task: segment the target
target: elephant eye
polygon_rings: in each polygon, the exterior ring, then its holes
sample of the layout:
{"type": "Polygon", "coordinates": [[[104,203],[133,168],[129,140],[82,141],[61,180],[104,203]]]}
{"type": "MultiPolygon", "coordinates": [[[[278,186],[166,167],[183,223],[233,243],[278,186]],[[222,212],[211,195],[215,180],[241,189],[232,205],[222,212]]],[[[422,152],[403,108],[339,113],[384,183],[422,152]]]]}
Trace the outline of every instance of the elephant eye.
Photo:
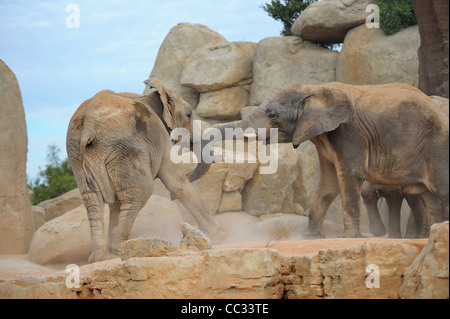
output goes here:
{"type": "Polygon", "coordinates": [[[271,112],[271,113],[268,114],[268,116],[271,121],[275,121],[277,118],[278,117],[276,113],[271,112]]]}
{"type": "Polygon", "coordinates": [[[191,111],[186,114],[188,119],[191,119],[192,115],[192,112],[191,111]]]}

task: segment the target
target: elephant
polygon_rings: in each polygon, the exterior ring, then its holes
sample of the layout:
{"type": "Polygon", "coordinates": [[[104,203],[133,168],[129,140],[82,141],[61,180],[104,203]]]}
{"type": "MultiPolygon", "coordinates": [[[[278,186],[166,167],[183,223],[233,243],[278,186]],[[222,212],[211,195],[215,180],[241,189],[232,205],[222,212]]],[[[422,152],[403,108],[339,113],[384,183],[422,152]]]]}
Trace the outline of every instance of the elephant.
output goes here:
{"type": "Polygon", "coordinates": [[[304,234],[305,237],[323,237],[322,227],[328,207],[340,193],[342,201],[344,228],[343,237],[362,237],[359,226],[361,186],[364,180],[374,184],[388,185],[410,194],[428,191],[441,201],[440,214],[442,220],[448,220],[449,210],[449,122],[430,98],[417,89],[407,84],[395,83],[375,85],[353,85],[333,82],[318,85],[296,84],[285,85],[274,90],[264,102],[246,118],[240,121],[222,125],[217,128],[223,137],[227,129],[244,131],[250,128],[266,130],[266,143],[270,143],[269,128],[277,129],[278,143],[291,143],[295,149],[302,143],[310,139],[315,146],[318,154],[320,166],[320,177],[318,187],[310,209],[308,226],[304,234]]]}
{"type": "MultiPolygon", "coordinates": [[[[388,236],[391,238],[401,238],[400,223],[400,210],[404,198],[410,207],[411,211],[407,227],[406,235],[413,232],[416,238],[427,237],[429,232],[429,227],[434,223],[439,221],[439,216],[433,213],[439,210],[440,203],[438,199],[428,192],[425,192],[419,195],[409,194],[404,194],[388,185],[378,185],[365,181],[362,186],[361,194],[368,213],[369,221],[369,227],[373,235],[378,236],[383,236],[386,230],[380,217],[377,205],[379,197],[384,197],[387,202],[389,210],[389,221],[388,236]]],[[[445,98],[437,96],[430,96],[431,100],[436,104],[447,117],[449,117],[449,100],[445,98]]]]}
{"type": "Polygon", "coordinates": [[[83,102],[71,118],[68,128],[66,140],[67,153],[87,211],[90,226],[92,243],[92,253],[88,258],[89,263],[112,258],[117,253],[120,243],[128,239],[134,220],[153,192],[154,178],[159,178],[170,192],[172,196],[180,201],[192,214],[201,230],[213,239],[224,235],[195,191],[189,180],[193,181],[202,175],[202,168],[187,176],[170,160],[170,150],[173,144],[170,134],[175,128],[184,128],[192,135],[193,128],[192,107],[180,97],[170,90],[165,88],[157,79],[152,78],[144,81],[152,90],[147,96],[131,93],[115,93],[109,90],[100,91],[93,97],[83,102]],[[105,203],[110,207],[109,227],[107,231],[104,213],[105,203]]]}
{"type": "Polygon", "coordinates": [[[368,213],[369,221],[369,228],[372,234],[376,236],[382,236],[386,233],[386,229],[381,219],[377,204],[380,197],[385,197],[389,211],[389,215],[388,238],[402,238],[400,224],[400,212],[402,203],[404,199],[406,200],[411,209],[411,214],[414,219],[414,238],[420,238],[427,237],[430,224],[428,221],[426,207],[421,200],[420,195],[408,194],[401,193],[398,189],[390,187],[389,185],[383,185],[375,184],[365,181],[362,186],[361,190],[361,194],[368,213]]]}

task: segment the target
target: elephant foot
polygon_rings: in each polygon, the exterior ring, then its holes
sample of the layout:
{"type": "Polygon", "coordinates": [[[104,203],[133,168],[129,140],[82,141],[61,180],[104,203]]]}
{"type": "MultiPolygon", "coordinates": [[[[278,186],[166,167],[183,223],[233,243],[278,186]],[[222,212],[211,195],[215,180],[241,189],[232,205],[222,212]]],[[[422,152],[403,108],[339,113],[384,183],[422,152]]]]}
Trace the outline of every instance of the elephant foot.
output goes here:
{"type": "Polygon", "coordinates": [[[429,236],[429,230],[427,229],[422,229],[418,231],[417,231],[415,235],[415,238],[428,238],[429,236]]]}
{"type": "Polygon", "coordinates": [[[320,229],[314,229],[308,228],[303,232],[302,236],[303,238],[314,239],[318,239],[325,238],[325,237],[322,233],[320,229]]]}
{"type": "Polygon", "coordinates": [[[392,233],[394,234],[389,233],[388,238],[402,238],[402,235],[399,233],[392,233]]]}
{"type": "Polygon", "coordinates": [[[386,233],[386,227],[385,229],[384,225],[380,225],[376,226],[369,226],[370,231],[374,236],[379,237],[384,236],[386,233]]]}

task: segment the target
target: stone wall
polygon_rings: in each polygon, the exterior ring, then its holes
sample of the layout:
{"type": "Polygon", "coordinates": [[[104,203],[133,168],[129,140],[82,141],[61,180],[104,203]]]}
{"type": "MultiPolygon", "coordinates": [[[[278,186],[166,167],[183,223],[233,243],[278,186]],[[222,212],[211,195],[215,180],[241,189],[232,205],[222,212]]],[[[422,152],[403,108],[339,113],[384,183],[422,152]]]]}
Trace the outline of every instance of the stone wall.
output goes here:
{"type": "Polygon", "coordinates": [[[411,298],[449,298],[448,253],[448,222],[433,225],[428,241],[425,246],[404,242],[364,243],[358,247],[321,250],[316,254],[305,256],[281,255],[279,251],[267,248],[239,248],[217,249],[186,253],[181,252],[170,256],[147,258],[131,258],[125,261],[89,265],[80,270],[80,286],[72,288],[66,286],[67,274],[38,276],[28,276],[0,281],[0,298],[179,298],[223,298],[240,299],[269,298],[273,299],[374,298],[406,299],[411,298]]]}

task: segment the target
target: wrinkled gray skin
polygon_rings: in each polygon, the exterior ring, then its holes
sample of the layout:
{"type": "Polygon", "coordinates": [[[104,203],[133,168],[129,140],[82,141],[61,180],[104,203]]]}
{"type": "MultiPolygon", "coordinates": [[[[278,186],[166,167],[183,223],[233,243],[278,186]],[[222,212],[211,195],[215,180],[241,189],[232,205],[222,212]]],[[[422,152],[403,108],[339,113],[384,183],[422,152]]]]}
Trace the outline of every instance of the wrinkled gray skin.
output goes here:
{"type": "Polygon", "coordinates": [[[275,90],[267,100],[245,120],[219,127],[222,132],[227,128],[278,128],[278,139],[281,144],[291,142],[295,148],[305,141],[310,140],[316,145],[320,163],[320,181],[309,215],[309,223],[305,236],[310,237],[323,237],[321,230],[328,207],[340,193],[342,199],[344,222],[344,230],[343,237],[361,237],[359,226],[361,186],[365,179],[374,184],[394,186],[406,193],[414,193],[426,189],[441,200],[441,219],[448,220],[449,202],[449,123],[429,97],[411,86],[397,83],[393,84],[365,86],[356,86],[337,83],[330,83],[321,85],[288,85],[275,90]]]}
{"type": "Polygon", "coordinates": [[[413,194],[404,194],[396,188],[393,188],[388,185],[383,185],[373,184],[366,181],[362,184],[361,194],[366,207],[369,219],[369,228],[372,234],[376,236],[382,236],[386,234],[386,229],[381,219],[377,204],[380,197],[385,198],[389,209],[389,215],[388,238],[402,238],[400,224],[400,215],[403,199],[406,200],[411,209],[411,213],[414,219],[415,238],[421,238],[428,237],[429,233],[429,227],[435,222],[440,222],[440,216],[436,216],[433,212],[439,211],[441,205],[440,200],[427,191],[417,195],[413,194]]]}
{"type": "MultiPolygon", "coordinates": [[[[424,192],[418,195],[410,194],[404,194],[388,185],[378,185],[365,181],[363,184],[361,192],[368,214],[369,220],[369,227],[373,235],[378,236],[382,236],[386,233],[386,229],[382,221],[379,213],[377,204],[380,197],[385,197],[389,210],[389,219],[388,236],[391,238],[401,238],[400,223],[400,212],[403,199],[407,199],[406,200],[411,209],[411,213],[415,230],[415,237],[418,238],[428,237],[429,233],[429,227],[434,223],[440,220],[439,216],[436,216],[435,212],[440,210],[439,207],[441,204],[438,198],[429,192],[424,192]]],[[[441,110],[445,116],[449,117],[449,100],[445,98],[437,96],[429,96],[433,101],[441,110]]]]}
{"type": "MultiPolygon", "coordinates": [[[[155,90],[145,96],[129,93],[115,93],[111,91],[101,91],[81,105],[71,119],[67,134],[67,153],[87,211],[91,232],[93,250],[88,262],[110,259],[116,253],[121,242],[127,240],[136,217],[153,192],[153,180],[159,177],[174,198],[178,199],[192,214],[201,230],[213,238],[221,234],[219,229],[187,178],[170,159],[170,150],[173,144],[169,132],[175,128],[186,128],[192,137],[193,128],[191,115],[192,109],[190,105],[174,93],[167,89],[156,79],[150,79],[145,82],[155,90]],[[109,231],[105,227],[104,203],[110,206],[109,231]]],[[[200,168],[190,175],[192,180],[200,176],[203,170],[200,168]]]]}

